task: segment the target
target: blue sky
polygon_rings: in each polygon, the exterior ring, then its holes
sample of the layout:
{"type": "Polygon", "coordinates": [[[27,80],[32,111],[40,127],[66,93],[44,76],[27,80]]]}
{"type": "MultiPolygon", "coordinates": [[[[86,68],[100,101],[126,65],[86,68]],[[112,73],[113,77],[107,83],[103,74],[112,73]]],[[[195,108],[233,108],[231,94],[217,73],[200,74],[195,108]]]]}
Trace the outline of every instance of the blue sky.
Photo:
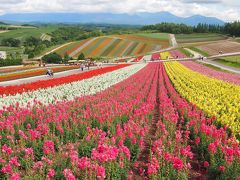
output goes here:
{"type": "Polygon", "coordinates": [[[180,16],[185,17],[197,14],[209,16],[217,17],[223,20],[228,21],[240,20],[240,0],[0,0],[0,14],[13,13],[40,12],[100,12],[123,13],[127,13],[132,14],[140,12],[153,12],[168,11],[176,15],[180,16]]]}

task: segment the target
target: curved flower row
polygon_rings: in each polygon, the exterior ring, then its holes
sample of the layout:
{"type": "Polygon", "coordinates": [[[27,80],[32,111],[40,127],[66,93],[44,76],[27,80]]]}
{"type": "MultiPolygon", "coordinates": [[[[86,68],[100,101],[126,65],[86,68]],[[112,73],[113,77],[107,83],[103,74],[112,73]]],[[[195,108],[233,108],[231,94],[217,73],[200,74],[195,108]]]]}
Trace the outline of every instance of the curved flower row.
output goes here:
{"type": "Polygon", "coordinates": [[[237,135],[240,133],[240,100],[240,86],[231,84],[202,75],[189,69],[185,67],[181,64],[176,62],[166,63],[165,66],[168,74],[175,87],[182,96],[186,98],[190,102],[196,104],[199,108],[203,109],[208,115],[212,116],[216,116],[217,119],[221,124],[226,125],[237,135]]]}
{"type": "Polygon", "coordinates": [[[67,100],[72,100],[76,97],[81,97],[79,96],[94,94],[98,92],[108,88],[113,85],[121,81],[134,74],[145,66],[144,64],[134,65],[130,66],[111,72],[96,76],[87,79],[57,86],[47,88],[29,92],[25,92],[21,94],[12,95],[6,96],[0,99],[0,108],[6,107],[10,105],[14,105],[18,104],[20,106],[29,105],[33,105],[37,101],[42,102],[40,103],[47,104],[52,103],[56,101],[67,100]]]}
{"type": "MultiPolygon", "coordinates": [[[[34,69],[26,70],[22,71],[18,71],[10,73],[2,74],[0,76],[0,82],[3,81],[8,81],[18,79],[30,77],[36,76],[45,75],[47,71],[46,68],[38,68],[34,69]]],[[[76,69],[79,67],[75,66],[60,66],[56,67],[51,67],[54,73],[59,72],[70,70],[76,69]]]]}
{"type": "Polygon", "coordinates": [[[125,64],[121,64],[123,65],[112,66],[99,69],[97,69],[90,71],[78,74],[76,74],[64,77],[46,80],[42,80],[26,84],[16,85],[4,87],[0,87],[0,97],[1,95],[4,96],[9,95],[22,94],[20,93],[36,90],[38,89],[52,87],[64,84],[82,80],[88,78],[102,74],[109,72],[128,66],[130,65],[125,64]]]}
{"type": "Polygon", "coordinates": [[[203,65],[197,63],[191,62],[181,62],[183,65],[192,70],[208,76],[213,77],[217,79],[226,81],[232,83],[240,85],[240,76],[236,74],[232,74],[215,70],[211,68],[209,68],[203,65]]]}

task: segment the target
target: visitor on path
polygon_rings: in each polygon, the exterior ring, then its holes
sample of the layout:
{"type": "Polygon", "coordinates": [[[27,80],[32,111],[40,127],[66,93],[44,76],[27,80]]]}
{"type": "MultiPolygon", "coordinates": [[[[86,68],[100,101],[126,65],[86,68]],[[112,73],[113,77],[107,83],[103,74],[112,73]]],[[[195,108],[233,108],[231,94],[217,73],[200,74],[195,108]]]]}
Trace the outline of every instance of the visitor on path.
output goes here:
{"type": "Polygon", "coordinates": [[[47,69],[47,71],[46,75],[50,76],[54,76],[53,71],[51,69],[47,69]]]}
{"type": "Polygon", "coordinates": [[[84,63],[81,63],[80,67],[83,72],[84,70],[84,63]]]}
{"type": "Polygon", "coordinates": [[[87,64],[88,71],[90,68],[90,60],[87,64]]]}

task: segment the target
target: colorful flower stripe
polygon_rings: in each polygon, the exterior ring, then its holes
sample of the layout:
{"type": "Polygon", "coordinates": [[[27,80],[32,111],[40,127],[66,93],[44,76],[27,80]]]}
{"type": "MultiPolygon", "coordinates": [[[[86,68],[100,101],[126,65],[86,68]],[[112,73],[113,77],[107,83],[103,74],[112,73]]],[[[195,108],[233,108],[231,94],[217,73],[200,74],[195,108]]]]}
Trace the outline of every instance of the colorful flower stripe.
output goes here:
{"type": "Polygon", "coordinates": [[[79,49],[80,48],[86,43],[90,40],[92,39],[88,39],[86,40],[80,41],[79,43],[74,45],[71,49],[67,50],[66,54],[67,53],[69,55],[73,53],[79,49]]]}
{"type": "Polygon", "coordinates": [[[143,56],[140,56],[136,58],[131,62],[138,62],[142,60],[143,58],[143,56]]]}
{"type": "MultiPolygon", "coordinates": [[[[0,76],[0,82],[5,81],[7,81],[19,79],[30,77],[38,76],[43,75],[45,75],[47,71],[46,68],[41,68],[37,69],[29,70],[17,72],[6,74],[0,76]]],[[[79,67],[75,66],[64,66],[60,67],[51,67],[51,69],[52,69],[54,73],[59,72],[70,70],[76,69],[79,67]]],[[[1,86],[0,88],[1,90],[1,86]]]]}
{"type": "Polygon", "coordinates": [[[172,50],[174,51],[170,51],[170,53],[173,59],[174,58],[186,58],[186,55],[182,53],[177,50],[172,50]]]}
{"type": "Polygon", "coordinates": [[[152,54],[151,62],[152,61],[160,60],[160,54],[159,53],[156,53],[152,54]]]}
{"type": "Polygon", "coordinates": [[[21,67],[17,67],[5,68],[0,68],[0,75],[8,73],[11,73],[20,71],[24,71],[32,69],[36,69],[40,67],[36,66],[38,67],[34,66],[25,66],[27,67],[23,66],[19,66],[21,67]]]}
{"type": "Polygon", "coordinates": [[[28,105],[26,104],[33,106],[34,102],[38,101],[44,104],[52,103],[56,101],[66,100],[72,100],[76,97],[81,97],[79,96],[94,94],[107,88],[125,79],[138,71],[146,65],[142,64],[140,65],[136,65],[130,66],[111,72],[103,74],[95,74],[95,76],[90,78],[81,80],[82,81],[77,81],[52,87],[37,90],[20,94],[18,94],[11,96],[7,96],[0,99],[0,109],[5,106],[19,104],[20,107],[28,105]]]}
{"type": "Polygon", "coordinates": [[[192,70],[208,76],[213,77],[217,79],[226,81],[232,83],[240,85],[240,76],[236,74],[234,74],[218,71],[211,68],[209,68],[205,66],[198,63],[192,62],[181,62],[182,64],[192,70]]]}
{"type": "Polygon", "coordinates": [[[27,84],[17,85],[4,87],[0,87],[0,95],[10,95],[21,94],[21,93],[35,90],[43,88],[45,88],[57,86],[63,84],[70,83],[75,81],[79,81],[88,78],[116,70],[130,65],[116,65],[118,66],[107,67],[90,71],[78,74],[72,75],[65,77],[57,78],[55,79],[43,80],[27,84]]]}
{"type": "Polygon", "coordinates": [[[160,54],[161,60],[165,60],[170,59],[172,58],[171,54],[168,52],[161,52],[160,54]]]}
{"type": "Polygon", "coordinates": [[[217,119],[221,124],[226,125],[237,135],[240,133],[240,92],[240,86],[228,83],[212,78],[200,74],[189,69],[185,67],[182,64],[175,62],[171,63],[166,63],[165,65],[169,76],[174,85],[180,94],[184,97],[189,101],[195,104],[200,108],[204,110],[208,115],[212,116],[216,116],[217,119]]]}

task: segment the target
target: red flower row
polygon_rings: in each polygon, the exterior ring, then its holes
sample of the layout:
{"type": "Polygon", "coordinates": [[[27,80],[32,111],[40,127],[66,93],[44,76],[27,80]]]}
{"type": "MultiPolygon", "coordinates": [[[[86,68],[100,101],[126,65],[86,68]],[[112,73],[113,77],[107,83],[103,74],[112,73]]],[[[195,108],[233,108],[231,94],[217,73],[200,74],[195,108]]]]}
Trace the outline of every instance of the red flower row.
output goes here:
{"type": "Polygon", "coordinates": [[[20,94],[24,92],[33,91],[38,89],[52,87],[64,84],[69,83],[76,81],[78,81],[89,78],[116,70],[130,65],[124,64],[120,64],[122,65],[119,65],[97,69],[90,71],[78,74],[76,74],[64,77],[46,80],[42,80],[26,84],[16,85],[4,87],[0,87],[0,95],[14,95],[18,93],[20,94]]]}

